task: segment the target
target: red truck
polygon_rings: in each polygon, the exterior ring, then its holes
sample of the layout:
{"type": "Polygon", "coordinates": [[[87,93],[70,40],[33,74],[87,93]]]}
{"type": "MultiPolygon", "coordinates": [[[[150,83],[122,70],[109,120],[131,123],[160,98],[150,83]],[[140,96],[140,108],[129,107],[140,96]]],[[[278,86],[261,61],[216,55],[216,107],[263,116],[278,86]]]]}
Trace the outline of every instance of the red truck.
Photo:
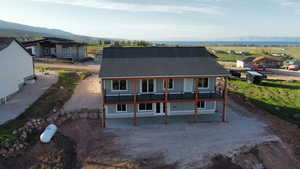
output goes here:
{"type": "Polygon", "coordinates": [[[258,71],[265,71],[267,67],[262,65],[253,65],[251,68],[251,70],[258,71]]]}

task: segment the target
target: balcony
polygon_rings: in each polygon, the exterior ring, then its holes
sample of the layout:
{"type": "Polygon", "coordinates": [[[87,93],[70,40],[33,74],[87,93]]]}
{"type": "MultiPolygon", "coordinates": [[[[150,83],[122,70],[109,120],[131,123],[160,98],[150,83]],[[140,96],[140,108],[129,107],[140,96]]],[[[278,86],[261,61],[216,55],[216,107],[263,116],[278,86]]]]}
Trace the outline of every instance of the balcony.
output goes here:
{"type": "MultiPolygon", "coordinates": [[[[161,101],[173,102],[186,101],[186,102],[195,100],[196,98],[196,93],[192,93],[181,92],[177,93],[169,93],[167,94],[167,98],[165,98],[165,94],[160,93],[150,94],[137,93],[136,96],[136,101],[137,103],[148,102],[163,102],[161,101]]],[[[106,104],[125,103],[133,103],[134,101],[134,95],[128,95],[116,94],[118,95],[109,96],[105,96],[104,100],[106,104]]],[[[198,93],[198,99],[207,100],[214,100],[223,99],[224,97],[222,93],[223,92],[214,91],[216,92],[210,93],[198,93]]]]}

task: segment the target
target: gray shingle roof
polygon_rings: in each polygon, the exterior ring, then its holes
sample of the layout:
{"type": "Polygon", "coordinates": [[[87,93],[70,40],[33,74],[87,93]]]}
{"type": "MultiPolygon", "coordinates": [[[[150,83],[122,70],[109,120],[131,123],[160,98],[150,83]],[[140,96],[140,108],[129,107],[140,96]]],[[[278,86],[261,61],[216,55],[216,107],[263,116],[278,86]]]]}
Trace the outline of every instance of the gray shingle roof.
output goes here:
{"type": "Polygon", "coordinates": [[[16,40],[13,38],[8,38],[0,37],[0,51],[4,49],[10,45],[12,41],[16,40]]]}
{"type": "Polygon", "coordinates": [[[127,78],[144,77],[169,77],[200,76],[214,76],[218,75],[223,76],[227,76],[228,72],[220,65],[216,61],[216,57],[208,52],[205,47],[160,47],[130,48],[115,48],[105,48],[104,51],[103,60],[100,73],[100,78],[122,78],[129,77],[127,78]]]}

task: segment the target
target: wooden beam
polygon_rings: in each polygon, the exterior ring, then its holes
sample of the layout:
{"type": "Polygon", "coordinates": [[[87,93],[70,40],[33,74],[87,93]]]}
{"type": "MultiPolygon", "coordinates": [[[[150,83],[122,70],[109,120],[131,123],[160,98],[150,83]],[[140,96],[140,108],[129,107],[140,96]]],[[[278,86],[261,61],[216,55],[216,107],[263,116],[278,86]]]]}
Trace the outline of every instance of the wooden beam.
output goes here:
{"type": "Polygon", "coordinates": [[[221,75],[217,76],[217,75],[215,76],[190,76],[174,77],[136,77],[130,78],[132,77],[123,78],[119,77],[121,78],[104,78],[102,79],[109,80],[148,80],[152,79],[161,80],[165,80],[167,78],[176,79],[191,78],[189,79],[202,78],[212,78],[223,77],[227,77],[230,75],[221,75]]]}
{"type": "Polygon", "coordinates": [[[198,96],[199,92],[198,85],[199,79],[197,78],[198,79],[194,79],[194,88],[195,96],[194,105],[195,103],[194,108],[195,112],[194,116],[195,120],[198,120],[199,118],[198,114],[198,110],[197,105],[199,101],[198,96]]]}
{"type": "Polygon", "coordinates": [[[132,80],[132,85],[133,83],[132,88],[132,94],[134,97],[133,105],[134,107],[134,118],[133,116],[134,120],[134,124],[136,127],[137,123],[137,110],[136,99],[137,95],[136,97],[137,91],[136,90],[137,86],[136,81],[138,80],[132,80]]]}
{"type": "Polygon", "coordinates": [[[106,122],[105,107],[105,97],[106,93],[104,87],[104,82],[103,78],[100,82],[101,87],[102,99],[102,104],[100,101],[100,105],[102,108],[102,113],[101,122],[102,128],[106,128],[106,122]]]}
{"type": "Polygon", "coordinates": [[[223,108],[223,116],[222,121],[225,122],[228,120],[227,108],[228,104],[228,83],[227,85],[228,81],[228,77],[224,77],[224,93],[223,108]]]}

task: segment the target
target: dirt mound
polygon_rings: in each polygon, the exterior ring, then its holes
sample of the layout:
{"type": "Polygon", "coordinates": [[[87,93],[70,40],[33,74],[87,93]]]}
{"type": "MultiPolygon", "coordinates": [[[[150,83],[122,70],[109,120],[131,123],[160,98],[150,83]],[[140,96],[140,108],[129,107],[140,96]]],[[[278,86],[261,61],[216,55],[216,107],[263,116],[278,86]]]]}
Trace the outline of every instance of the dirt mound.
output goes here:
{"type": "Polygon", "coordinates": [[[7,159],[0,159],[0,168],[3,169],[29,169],[27,168],[34,169],[74,169],[76,166],[76,155],[75,146],[74,142],[67,137],[57,133],[52,142],[47,144],[38,143],[24,153],[16,157],[12,157],[7,159]]]}
{"type": "MultiPolygon", "coordinates": [[[[298,162],[291,154],[286,147],[282,143],[276,142],[269,142],[267,143],[259,144],[249,150],[242,152],[231,157],[221,155],[217,155],[212,158],[210,164],[201,169],[284,169],[288,168],[293,169],[300,169],[300,166],[298,162]]],[[[242,148],[245,149],[247,148],[242,148]]]]}

